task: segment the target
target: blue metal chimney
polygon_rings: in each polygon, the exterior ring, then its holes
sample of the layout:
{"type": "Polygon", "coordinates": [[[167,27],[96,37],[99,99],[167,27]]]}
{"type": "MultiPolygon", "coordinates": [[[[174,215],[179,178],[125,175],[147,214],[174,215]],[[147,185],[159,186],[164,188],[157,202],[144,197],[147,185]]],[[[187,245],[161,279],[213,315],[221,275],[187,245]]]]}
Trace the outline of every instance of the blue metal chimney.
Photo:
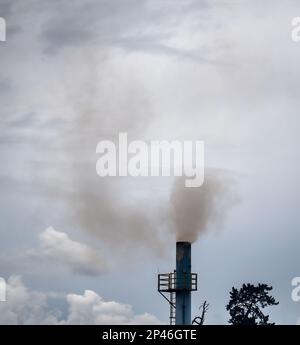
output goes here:
{"type": "Polygon", "coordinates": [[[170,324],[183,325],[191,325],[191,292],[197,290],[197,274],[191,272],[191,242],[176,242],[176,269],[174,272],[161,274],[158,275],[158,292],[169,302],[170,308],[170,324]],[[164,293],[169,293],[168,298],[164,293]]]}
{"type": "Polygon", "coordinates": [[[176,325],[191,325],[191,243],[187,242],[177,242],[176,245],[176,309],[176,325]]]}

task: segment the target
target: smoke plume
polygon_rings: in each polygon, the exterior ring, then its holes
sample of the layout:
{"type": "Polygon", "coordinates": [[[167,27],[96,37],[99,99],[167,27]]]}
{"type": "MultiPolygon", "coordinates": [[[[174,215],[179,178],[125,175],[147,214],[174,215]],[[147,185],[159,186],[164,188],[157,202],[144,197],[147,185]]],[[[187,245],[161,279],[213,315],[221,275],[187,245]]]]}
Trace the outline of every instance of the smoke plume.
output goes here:
{"type": "MultiPolygon", "coordinates": [[[[70,209],[71,222],[74,226],[96,238],[103,245],[119,252],[123,250],[128,254],[128,248],[133,245],[137,248],[150,248],[157,254],[162,251],[161,228],[161,216],[158,211],[158,203],[153,200],[149,202],[147,187],[144,183],[127,178],[114,177],[110,178],[100,178],[96,173],[96,162],[99,157],[95,151],[98,142],[102,140],[111,140],[117,142],[119,132],[127,132],[130,139],[142,138],[141,127],[145,129],[149,120],[153,118],[147,97],[140,80],[129,76],[130,72],[122,78],[117,78],[119,65],[111,62],[105,54],[98,56],[92,50],[89,55],[85,52],[84,58],[89,57],[88,63],[84,64],[79,74],[74,76],[72,67],[64,76],[65,90],[65,97],[70,107],[70,117],[69,130],[62,135],[62,144],[61,149],[68,161],[63,174],[67,179],[67,189],[61,189],[61,195],[70,209]],[[132,189],[142,189],[137,197],[132,195],[132,189]]],[[[69,62],[70,66],[81,65],[83,58],[80,54],[69,62]]]]}
{"type": "Polygon", "coordinates": [[[87,61],[75,77],[73,73],[74,66],[82,65],[82,55],[74,56],[69,62],[71,70],[66,70],[64,76],[65,98],[70,106],[70,119],[68,131],[62,135],[62,150],[68,159],[67,167],[64,166],[64,174],[67,178],[67,190],[60,189],[70,209],[71,221],[74,226],[97,238],[102,245],[120,253],[123,249],[126,254],[131,246],[141,250],[149,250],[157,255],[163,252],[164,244],[170,239],[170,235],[176,231],[177,240],[195,241],[199,234],[207,230],[211,224],[219,225],[223,219],[228,208],[233,204],[229,181],[216,172],[208,172],[203,186],[199,188],[185,188],[183,179],[176,180],[169,199],[163,200],[152,191],[151,179],[142,183],[130,178],[99,178],[95,170],[97,158],[95,151],[98,142],[103,139],[116,140],[120,132],[126,132],[131,140],[142,139],[150,123],[156,120],[152,113],[150,96],[143,88],[143,81],[132,78],[123,71],[123,79],[117,78],[119,65],[111,62],[108,50],[106,53],[98,56],[91,52],[87,61]]]}
{"type": "Polygon", "coordinates": [[[203,186],[199,188],[185,188],[184,179],[180,178],[175,181],[171,196],[172,218],[177,241],[186,241],[193,242],[197,240],[197,237],[212,227],[220,228],[229,208],[237,201],[234,191],[233,180],[220,171],[214,170],[209,170],[206,175],[203,186]]]}

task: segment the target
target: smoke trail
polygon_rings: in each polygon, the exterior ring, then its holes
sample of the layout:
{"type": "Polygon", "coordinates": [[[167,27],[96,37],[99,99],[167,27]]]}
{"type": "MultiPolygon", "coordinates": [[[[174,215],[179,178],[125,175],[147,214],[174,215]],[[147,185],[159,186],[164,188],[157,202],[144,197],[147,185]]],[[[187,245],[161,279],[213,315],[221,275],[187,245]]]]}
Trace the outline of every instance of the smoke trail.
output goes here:
{"type": "Polygon", "coordinates": [[[204,185],[199,188],[185,188],[184,179],[180,178],[175,181],[171,197],[172,221],[176,235],[177,241],[188,241],[192,242],[196,241],[199,235],[208,230],[211,226],[220,227],[224,219],[229,208],[233,206],[237,202],[237,198],[234,192],[233,180],[220,171],[210,170],[206,173],[204,185]]]}
{"type": "Polygon", "coordinates": [[[131,247],[149,250],[157,255],[163,252],[163,246],[175,229],[177,239],[195,241],[200,233],[208,229],[210,223],[219,224],[224,217],[227,209],[232,203],[229,182],[215,172],[210,172],[206,178],[204,186],[200,188],[185,188],[184,178],[177,180],[172,191],[170,204],[164,203],[154,194],[148,195],[152,183],[138,184],[127,178],[98,178],[95,169],[97,157],[95,153],[96,146],[99,141],[105,139],[115,140],[120,132],[127,132],[129,137],[142,139],[148,124],[154,121],[151,110],[151,102],[141,80],[126,76],[121,80],[115,77],[119,74],[118,65],[112,63],[107,51],[99,57],[93,51],[89,54],[85,51],[84,56],[73,56],[65,75],[66,85],[66,98],[71,108],[70,128],[62,137],[63,142],[62,150],[68,159],[68,167],[64,171],[69,181],[69,191],[61,191],[71,210],[71,221],[73,225],[97,238],[99,242],[119,253],[122,249],[126,254],[131,247]],[[132,197],[129,190],[142,186],[142,190],[138,197],[132,197]],[[76,65],[82,66],[77,76],[73,74],[76,65]],[[81,63],[85,58],[85,64],[81,63]]]}
{"type": "MultiPolygon", "coordinates": [[[[114,177],[101,179],[96,173],[96,162],[98,157],[95,153],[97,143],[101,140],[115,140],[120,132],[127,132],[130,138],[142,138],[141,128],[146,129],[148,121],[153,120],[146,93],[140,81],[128,76],[121,80],[116,77],[119,68],[104,56],[98,57],[92,50],[89,55],[85,50],[84,57],[86,61],[78,75],[73,75],[74,65],[81,65],[83,57],[79,55],[69,62],[71,71],[65,76],[66,82],[66,98],[71,108],[71,115],[70,128],[62,137],[62,150],[68,159],[68,167],[63,171],[69,182],[67,191],[61,190],[62,196],[70,207],[71,221],[73,225],[97,238],[99,242],[114,249],[127,251],[132,246],[149,249],[158,254],[162,252],[161,215],[157,211],[159,202],[143,197],[134,199],[130,194],[132,186],[137,187],[130,179],[114,177]]],[[[142,184],[142,188],[146,189],[148,185],[142,184]]]]}

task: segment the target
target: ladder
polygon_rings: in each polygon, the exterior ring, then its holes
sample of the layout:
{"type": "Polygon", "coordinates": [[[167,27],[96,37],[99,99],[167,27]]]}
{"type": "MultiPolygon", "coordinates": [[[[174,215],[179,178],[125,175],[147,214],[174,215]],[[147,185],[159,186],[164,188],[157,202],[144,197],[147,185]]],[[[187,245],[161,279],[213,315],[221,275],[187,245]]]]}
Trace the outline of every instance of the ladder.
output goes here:
{"type": "Polygon", "coordinates": [[[170,325],[175,325],[176,319],[176,293],[172,291],[171,293],[170,291],[170,321],[170,325]]]}

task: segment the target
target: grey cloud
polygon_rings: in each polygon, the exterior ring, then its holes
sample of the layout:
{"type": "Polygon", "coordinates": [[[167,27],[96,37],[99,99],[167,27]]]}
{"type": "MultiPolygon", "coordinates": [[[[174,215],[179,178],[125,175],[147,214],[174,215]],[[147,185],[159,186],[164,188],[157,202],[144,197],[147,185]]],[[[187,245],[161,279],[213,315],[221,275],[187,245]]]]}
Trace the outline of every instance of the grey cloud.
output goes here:
{"type": "MultiPolygon", "coordinates": [[[[46,46],[45,53],[49,54],[58,52],[62,48],[72,46],[84,46],[92,42],[96,44],[108,44],[121,34],[127,31],[129,27],[133,25],[134,15],[139,13],[139,8],[144,7],[144,3],[139,1],[131,1],[113,2],[104,0],[99,2],[87,1],[84,3],[77,1],[72,2],[72,6],[66,1],[59,4],[53,7],[49,6],[50,17],[43,27],[41,37],[46,46]]],[[[137,14],[136,21],[140,21],[137,14]]]]}
{"type": "Polygon", "coordinates": [[[3,118],[2,123],[3,123],[9,127],[14,128],[29,128],[35,125],[38,121],[38,117],[36,113],[34,112],[29,112],[27,113],[18,115],[13,117],[9,116],[7,116],[5,120],[3,118]]]}
{"type": "Polygon", "coordinates": [[[13,1],[7,0],[2,0],[0,4],[0,16],[6,18],[10,16],[12,12],[14,4],[13,1]]]}
{"type": "Polygon", "coordinates": [[[0,94],[7,92],[11,90],[11,85],[10,81],[6,78],[0,78],[0,94]]]}
{"type": "Polygon", "coordinates": [[[89,1],[82,3],[73,1],[72,6],[66,2],[62,2],[56,7],[47,6],[48,12],[53,13],[43,26],[41,36],[42,41],[45,46],[45,54],[55,54],[63,48],[80,46],[84,47],[90,44],[101,47],[117,46],[129,50],[145,52],[151,54],[160,54],[193,59],[207,63],[218,63],[214,59],[208,58],[204,50],[196,52],[181,50],[163,43],[171,37],[183,14],[192,14],[196,16],[199,12],[203,15],[212,9],[205,0],[195,5],[194,1],[180,2],[155,2],[130,0],[113,2],[104,0],[99,2],[89,1]]]}

